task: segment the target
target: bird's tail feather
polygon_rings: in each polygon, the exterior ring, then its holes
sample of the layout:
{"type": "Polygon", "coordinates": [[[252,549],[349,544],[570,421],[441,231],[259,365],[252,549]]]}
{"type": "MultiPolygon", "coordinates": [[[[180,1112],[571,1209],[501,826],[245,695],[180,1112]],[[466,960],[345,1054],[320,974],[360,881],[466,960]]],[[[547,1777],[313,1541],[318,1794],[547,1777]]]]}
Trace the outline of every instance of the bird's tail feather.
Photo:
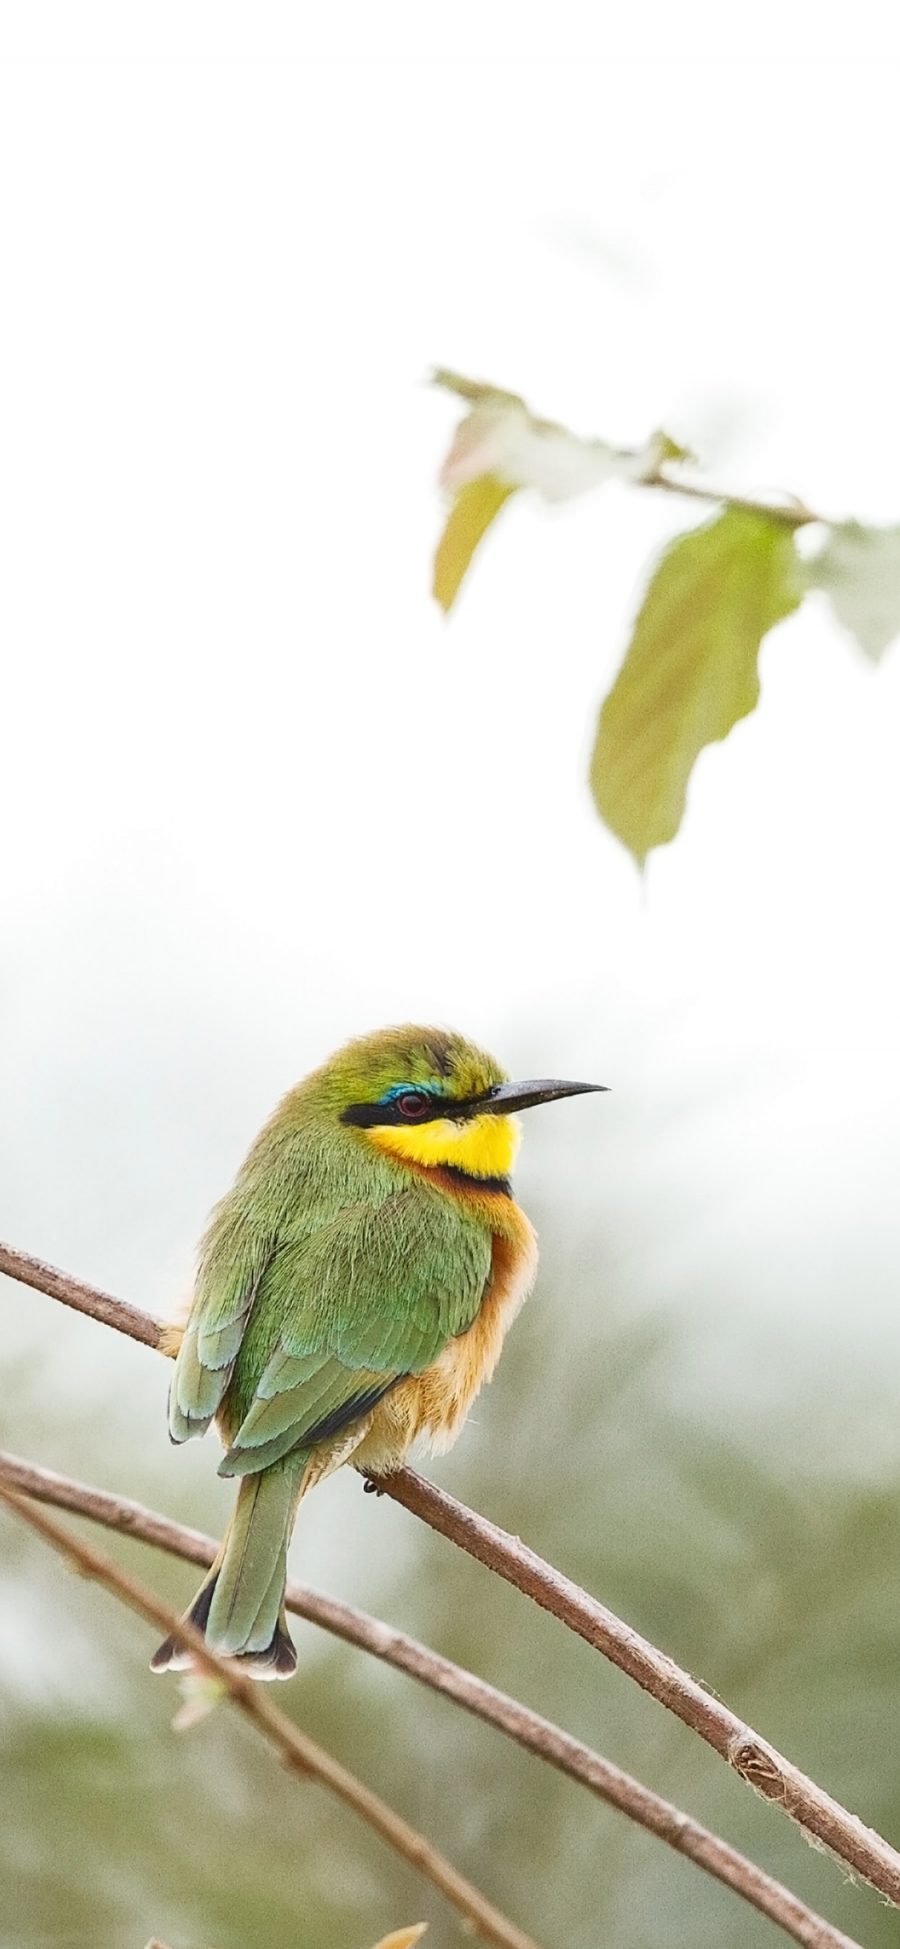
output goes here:
{"type": "MultiPolygon", "coordinates": [[[[221,1548],[186,1617],[202,1631],[213,1649],[225,1656],[240,1658],[253,1676],[264,1678],[290,1677],[296,1667],[296,1653],[288,1631],[284,1605],[287,1551],[308,1457],[303,1453],[292,1455],[262,1472],[241,1478],[236,1506],[221,1548]]],[[[169,1638],[160,1646],[151,1663],[154,1671],[190,1668],[192,1655],[169,1638]]]]}

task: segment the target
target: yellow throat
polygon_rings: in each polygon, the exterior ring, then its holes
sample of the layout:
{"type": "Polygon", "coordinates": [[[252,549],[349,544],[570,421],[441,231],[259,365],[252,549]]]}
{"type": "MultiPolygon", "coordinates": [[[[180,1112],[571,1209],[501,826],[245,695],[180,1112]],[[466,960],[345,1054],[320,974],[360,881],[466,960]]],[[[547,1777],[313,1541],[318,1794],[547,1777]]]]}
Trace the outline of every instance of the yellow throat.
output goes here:
{"type": "Polygon", "coordinates": [[[366,1132],[369,1139],[384,1151],[402,1160],[427,1168],[452,1167],[477,1177],[507,1177],[511,1172],[520,1143],[520,1128],[514,1116],[480,1115],[461,1122],[448,1119],[434,1120],[419,1126],[406,1128],[393,1125],[374,1125],[366,1132]]]}

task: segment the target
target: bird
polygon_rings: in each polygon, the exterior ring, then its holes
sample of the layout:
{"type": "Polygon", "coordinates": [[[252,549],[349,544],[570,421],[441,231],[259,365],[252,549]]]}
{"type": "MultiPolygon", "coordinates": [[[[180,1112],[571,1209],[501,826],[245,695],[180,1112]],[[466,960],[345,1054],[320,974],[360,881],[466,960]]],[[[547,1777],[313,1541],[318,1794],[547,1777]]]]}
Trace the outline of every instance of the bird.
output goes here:
{"type": "MultiPolygon", "coordinates": [[[[186,1615],[218,1654],[238,1660],[253,1678],[289,1678],[298,1663],[284,1606],[288,1548],[300,1499],[339,1466],[350,1462],[371,1481],[399,1469],[416,1441],[440,1454],[453,1444],[481,1387],[492,1378],[506,1333],[534,1282],[538,1254],[534,1229],[513,1195],[510,1175],[519,1144],[518,1110],[606,1086],[549,1079],[514,1082],[482,1048],[446,1029],[405,1025],[354,1038],[286,1094],[254,1143],[231,1188],[214,1210],[201,1245],[187,1322],[165,1329],[164,1351],[176,1355],[167,1411],[170,1437],[175,1444],[203,1434],[214,1420],[226,1451],[218,1474],[239,1479],[236,1505],[217,1556],[186,1615]]],[[[171,1636],[154,1654],[152,1670],[189,1669],[192,1655],[171,1636]]]]}

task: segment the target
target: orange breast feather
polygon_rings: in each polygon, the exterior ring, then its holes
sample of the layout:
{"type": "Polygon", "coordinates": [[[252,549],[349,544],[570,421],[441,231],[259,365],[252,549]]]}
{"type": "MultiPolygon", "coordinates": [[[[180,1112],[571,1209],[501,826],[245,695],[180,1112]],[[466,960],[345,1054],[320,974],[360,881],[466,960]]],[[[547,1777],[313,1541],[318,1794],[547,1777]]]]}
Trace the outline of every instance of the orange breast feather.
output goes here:
{"type": "Polygon", "coordinates": [[[396,1385],[374,1411],[366,1434],[353,1455],[354,1465],[378,1474],[401,1466],[412,1443],[423,1437],[432,1452],[445,1452],[457,1438],[476,1395],[493,1375],[506,1333],[531,1288],[536,1270],[537,1242],[528,1218],[510,1198],[491,1199],[503,1228],[493,1233],[491,1276],[478,1315],[466,1332],[452,1339],[432,1366],[396,1385]]]}

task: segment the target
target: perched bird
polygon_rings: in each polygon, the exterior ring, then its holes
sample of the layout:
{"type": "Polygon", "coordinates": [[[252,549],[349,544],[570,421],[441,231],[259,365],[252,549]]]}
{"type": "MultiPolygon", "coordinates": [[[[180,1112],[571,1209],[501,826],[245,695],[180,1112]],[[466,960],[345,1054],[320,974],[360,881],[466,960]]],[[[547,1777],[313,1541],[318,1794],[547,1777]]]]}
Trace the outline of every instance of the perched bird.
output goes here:
{"type": "MultiPolygon", "coordinates": [[[[169,1430],[174,1443],[204,1433],[214,1418],[227,1448],[218,1473],[240,1478],[236,1507],[216,1559],[188,1614],[218,1652],[243,1659],[258,1677],[287,1677],[297,1666],[284,1608],[287,1551],[299,1501],[309,1488],[346,1461],[373,1477],[399,1468],[417,1437],[439,1452],[453,1443],[479,1390],[492,1376],[506,1332],[534,1280],[537,1244],[530,1222],[513,1199],[509,1175],[520,1139],[514,1111],[603,1086],[551,1080],[510,1083],[495,1060],[456,1034],[411,1026],[384,1030],[350,1042],[285,1097],[253,1146],[232,1188],[216,1208],[202,1244],[192,1306],[184,1329],[172,1328],[169,1350],[178,1349],[169,1401],[169,1430]]],[[[169,1638],[151,1661],[155,1670],[188,1665],[191,1659],[169,1638]]]]}

